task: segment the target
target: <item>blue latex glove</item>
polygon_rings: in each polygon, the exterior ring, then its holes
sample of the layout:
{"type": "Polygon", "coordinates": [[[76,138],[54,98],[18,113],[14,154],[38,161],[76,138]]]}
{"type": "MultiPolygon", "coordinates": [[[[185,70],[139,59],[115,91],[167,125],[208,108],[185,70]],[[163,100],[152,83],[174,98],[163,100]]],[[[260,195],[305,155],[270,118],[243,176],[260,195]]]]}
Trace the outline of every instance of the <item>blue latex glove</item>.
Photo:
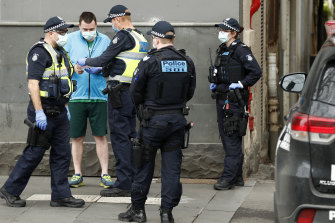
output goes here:
{"type": "Polygon", "coordinates": [[[86,59],[88,58],[80,58],[77,60],[77,64],[79,64],[81,66],[85,66],[86,64],[86,59]]]}
{"type": "Polygon", "coordinates": [[[233,83],[229,85],[229,90],[233,90],[239,88],[243,88],[243,86],[239,83],[233,83]]]}
{"type": "Polygon", "coordinates": [[[216,84],[212,83],[211,82],[209,89],[213,91],[214,90],[216,89],[216,84]]]}
{"type": "Polygon", "coordinates": [[[36,124],[38,128],[40,128],[42,130],[46,130],[47,124],[47,118],[43,110],[43,109],[39,110],[36,110],[35,113],[36,124]]]}
{"type": "Polygon", "coordinates": [[[100,67],[88,67],[90,68],[85,68],[84,70],[89,73],[92,74],[97,74],[101,72],[102,68],[100,67]]]}
{"type": "Polygon", "coordinates": [[[67,109],[67,115],[69,121],[71,118],[70,112],[68,106],[69,105],[65,105],[66,111],[67,109]]]}

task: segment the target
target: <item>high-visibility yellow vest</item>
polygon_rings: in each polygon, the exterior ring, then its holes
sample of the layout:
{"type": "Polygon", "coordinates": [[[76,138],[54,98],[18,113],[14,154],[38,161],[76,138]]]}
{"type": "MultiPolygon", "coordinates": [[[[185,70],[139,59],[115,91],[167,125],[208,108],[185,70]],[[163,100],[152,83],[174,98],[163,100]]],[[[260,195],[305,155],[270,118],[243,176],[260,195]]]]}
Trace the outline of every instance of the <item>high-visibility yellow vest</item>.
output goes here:
{"type": "MultiPolygon", "coordinates": [[[[40,41],[33,46],[32,49],[38,45],[42,45],[47,51],[50,55],[52,59],[52,65],[46,68],[43,74],[42,79],[39,84],[40,90],[40,96],[47,98],[57,98],[61,96],[68,98],[70,97],[74,90],[74,86],[71,79],[73,72],[73,66],[69,57],[65,51],[66,56],[70,66],[70,74],[65,64],[65,58],[61,56],[61,63],[59,63],[57,57],[57,53],[52,46],[44,42],[40,41]]],[[[26,72],[28,76],[28,57],[26,61],[27,67],[26,72]]]]}
{"type": "Polygon", "coordinates": [[[132,30],[130,31],[127,30],[132,37],[134,38],[135,42],[135,46],[131,50],[120,52],[115,58],[122,60],[123,60],[126,65],[126,67],[124,71],[121,75],[117,75],[114,77],[109,78],[112,80],[116,80],[120,82],[129,83],[131,83],[133,75],[134,72],[137,67],[140,60],[144,58],[147,54],[148,50],[148,43],[147,41],[142,34],[132,30]]]}

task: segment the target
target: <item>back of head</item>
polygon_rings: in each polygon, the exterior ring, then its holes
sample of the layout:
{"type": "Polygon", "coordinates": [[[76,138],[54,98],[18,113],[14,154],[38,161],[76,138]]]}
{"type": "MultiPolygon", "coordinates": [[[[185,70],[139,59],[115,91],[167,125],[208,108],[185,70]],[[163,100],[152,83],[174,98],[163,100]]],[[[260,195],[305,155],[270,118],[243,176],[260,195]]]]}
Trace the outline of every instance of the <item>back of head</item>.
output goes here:
{"type": "Polygon", "coordinates": [[[116,5],[111,8],[107,18],[104,21],[104,23],[110,22],[113,18],[120,17],[120,20],[123,21],[131,21],[130,14],[131,16],[131,14],[130,10],[126,7],[122,5],[116,5]]]}
{"type": "Polygon", "coordinates": [[[172,43],[173,44],[175,37],[175,31],[173,27],[169,22],[165,21],[159,21],[153,26],[152,30],[148,31],[147,34],[159,38],[161,43],[164,44],[168,44],[172,43]]]}

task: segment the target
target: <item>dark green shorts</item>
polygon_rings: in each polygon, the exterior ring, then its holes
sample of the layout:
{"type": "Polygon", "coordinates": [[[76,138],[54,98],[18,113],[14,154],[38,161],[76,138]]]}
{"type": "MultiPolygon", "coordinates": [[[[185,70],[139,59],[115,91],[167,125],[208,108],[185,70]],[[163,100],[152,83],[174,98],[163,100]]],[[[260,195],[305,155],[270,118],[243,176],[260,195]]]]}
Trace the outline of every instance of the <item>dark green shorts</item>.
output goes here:
{"type": "Polygon", "coordinates": [[[70,102],[68,103],[71,116],[70,123],[70,137],[75,138],[82,137],[86,135],[87,123],[87,119],[89,119],[90,124],[92,131],[93,136],[103,136],[107,134],[107,102],[70,102]]]}

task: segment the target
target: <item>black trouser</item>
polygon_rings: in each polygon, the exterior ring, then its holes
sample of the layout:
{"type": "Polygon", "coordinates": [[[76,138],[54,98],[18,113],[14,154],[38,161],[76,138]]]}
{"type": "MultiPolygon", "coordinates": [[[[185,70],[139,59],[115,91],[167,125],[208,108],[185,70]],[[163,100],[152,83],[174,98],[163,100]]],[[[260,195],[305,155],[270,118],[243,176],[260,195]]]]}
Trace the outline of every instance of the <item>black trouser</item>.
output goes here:
{"type": "MultiPolygon", "coordinates": [[[[220,136],[225,152],[224,166],[224,170],[222,174],[221,178],[229,182],[233,181],[237,177],[242,176],[242,171],[244,156],[242,149],[242,137],[237,132],[229,136],[225,135],[224,132],[223,127],[224,111],[223,107],[225,106],[225,100],[221,99],[217,99],[216,102],[217,114],[217,118],[220,136]]],[[[237,102],[229,102],[229,108],[233,113],[234,116],[239,116],[243,109],[239,106],[237,102]]]]}
{"type": "MultiPolygon", "coordinates": [[[[162,185],[161,198],[162,196],[161,204],[161,208],[166,209],[171,209],[179,204],[182,193],[182,186],[180,182],[180,177],[182,158],[182,153],[181,149],[183,141],[184,131],[186,120],[182,114],[164,114],[162,115],[154,115],[150,120],[147,127],[143,128],[143,140],[144,144],[150,144],[154,150],[154,157],[158,148],[161,148],[162,164],[161,169],[162,185]]],[[[132,192],[131,197],[133,206],[138,209],[143,208],[146,201],[154,173],[155,161],[154,159],[146,163],[138,169],[137,169],[132,186],[132,192]]]]}
{"type": "MultiPolygon", "coordinates": [[[[47,117],[47,129],[51,134],[51,138],[49,142],[51,145],[49,163],[50,163],[51,179],[51,187],[52,191],[51,196],[51,200],[57,200],[63,198],[72,197],[67,177],[71,159],[70,138],[70,125],[65,108],[60,114],[53,117],[47,117]]],[[[18,197],[25,188],[29,180],[32,173],[35,169],[42,159],[46,150],[44,147],[34,146],[27,146],[20,157],[4,186],[7,192],[18,197]]],[[[27,109],[28,117],[31,122],[35,122],[35,111],[32,105],[30,104],[27,109]]]]}

